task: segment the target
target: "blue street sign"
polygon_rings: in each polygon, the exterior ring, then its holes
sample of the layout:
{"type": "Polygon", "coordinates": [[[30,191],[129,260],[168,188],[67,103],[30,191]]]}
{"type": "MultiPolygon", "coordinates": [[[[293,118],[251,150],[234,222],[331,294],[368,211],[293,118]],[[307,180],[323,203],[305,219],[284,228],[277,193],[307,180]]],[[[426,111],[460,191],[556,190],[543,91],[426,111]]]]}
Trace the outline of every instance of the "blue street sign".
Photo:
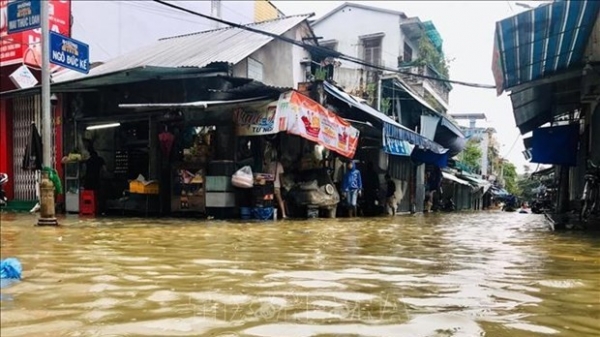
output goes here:
{"type": "Polygon", "coordinates": [[[76,40],[75,40],[52,31],[50,33],[50,63],[57,65],[86,74],[89,73],[89,46],[86,44],[76,40]]]}
{"type": "Polygon", "coordinates": [[[8,3],[7,8],[7,20],[8,24],[7,28],[8,34],[11,34],[29,30],[39,28],[41,24],[41,0],[21,0],[19,1],[13,1],[8,3]]]}

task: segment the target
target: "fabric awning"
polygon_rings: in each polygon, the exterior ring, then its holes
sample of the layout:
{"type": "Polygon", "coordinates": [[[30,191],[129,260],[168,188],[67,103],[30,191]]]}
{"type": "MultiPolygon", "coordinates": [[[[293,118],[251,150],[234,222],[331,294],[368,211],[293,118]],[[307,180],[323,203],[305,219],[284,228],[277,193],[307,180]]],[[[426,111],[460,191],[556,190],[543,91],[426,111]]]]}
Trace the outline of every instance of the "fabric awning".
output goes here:
{"type": "Polygon", "coordinates": [[[468,182],[459,178],[452,174],[446,172],[442,172],[443,178],[457,183],[463,185],[471,187],[471,184],[468,182]]]}
{"type": "Polygon", "coordinates": [[[505,197],[510,196],[510,192],[509,194],[505,189],[493,186],[489,191],[494,196],[501,197],[505,197]]]}
{"type": "Polygon", "coordinates": [[[410,152],[406,153],[408,150],[412,150],[412,146],[417,146],[431,151],[438,154],[442,154],[448,151],[432,140],[425,137],[405,127],[398,123],[390,117],[367,105],[355,99],[350,95],[344,92],[328,82],[324,82],[324,87],[325,91],[341,101],[361,111],[382,122],[383,126],[384,140],[384,146],[389,146],[390,154],[403,156],[410,155],[410,152]]]}
{"type": "Polygon", "coordinates": [[[488,189],[491,188],[492,184],[489,182],[485,180],[474,177],[463,175],[462,177],[464,178],[473,184],[475,187],[484,189],[483,190],[483,193],[487,192],[488,189]]]}
{"type": "Polygon", "coordinates": [[[496,23],[495,40],[492,69],[494,74],[498,96],[505,90],[546,77],[560,73],[582,63],[586,46],[600,9],[600,1],[594,0],[579,0],[575,1],[555,1],[521,13],[496,23]]]}

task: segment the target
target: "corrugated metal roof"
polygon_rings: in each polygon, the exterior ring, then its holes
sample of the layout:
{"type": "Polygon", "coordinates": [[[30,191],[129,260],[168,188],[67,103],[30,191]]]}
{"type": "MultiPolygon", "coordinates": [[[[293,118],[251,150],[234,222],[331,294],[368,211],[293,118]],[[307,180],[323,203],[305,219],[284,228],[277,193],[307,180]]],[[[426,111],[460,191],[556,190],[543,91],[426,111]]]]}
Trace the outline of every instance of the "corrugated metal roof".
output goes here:
{"type": "MultiPolygon", "coordinates": [[[[66,71],[56,74],[53,79],[55,83],[65,82],[104,75],[142,67],[185,68],[203,68],[213,63],[223,63],[236,64],[274,39],[271,37],[237,28],[230,27],[162,39],[151,45],[143,47],[107,62],[93,69],[86,75],[71,71],[66,71]]],[[[254,28],[274,34],[281,35],[285,33],[307,19],[310,15],[295,15],[247,25],[254,28]]]]}
{"type": "Polygon", "coordinates": [[[600,1],[594,0],[573,1],[555,1],[521,13],[496,23],[493,70],[497,88],[498,96],[505,90],[549,76],[574,67],[582,63],[587,42],[600,10],[600,1]]]}

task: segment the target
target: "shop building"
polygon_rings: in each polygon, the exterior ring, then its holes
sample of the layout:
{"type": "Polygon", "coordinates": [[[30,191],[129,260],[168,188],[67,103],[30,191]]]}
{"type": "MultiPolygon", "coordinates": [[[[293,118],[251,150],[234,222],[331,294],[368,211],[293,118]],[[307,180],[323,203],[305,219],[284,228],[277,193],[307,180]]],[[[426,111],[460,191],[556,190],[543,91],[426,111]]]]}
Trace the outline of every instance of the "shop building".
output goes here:
{"type": "Polygon", "coordinates": [[[521,13],[498,22],[496,26],[493,65],[493,71],[499,96],[505,91],[510,93],[516,125],[524,137],[527,158],[533,163],[555,165],[559,183],[556,201],[558,213],[565,214],[571,210],[579,211],[580,207],[588,159],[598,160],[599,109],[598,104],[600,81],[600,50],[599,46],[600,22],[600,3],[596,1],[555,1],[521,13]]]}

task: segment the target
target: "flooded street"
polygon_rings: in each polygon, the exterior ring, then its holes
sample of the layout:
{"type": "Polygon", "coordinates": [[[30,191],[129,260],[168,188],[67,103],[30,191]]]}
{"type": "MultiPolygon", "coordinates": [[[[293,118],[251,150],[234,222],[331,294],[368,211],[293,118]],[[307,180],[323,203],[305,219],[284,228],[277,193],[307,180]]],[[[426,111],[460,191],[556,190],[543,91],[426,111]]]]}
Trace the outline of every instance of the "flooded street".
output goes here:
{"type": "Polygon", "coordinates": [[[82,221],[76,217],[62,220],[62,228],[35,228],[35,216],[3,214],[1,230],[2,258],[17,256],[23,263],[25,279],[2,290],[1,336],[261,336],[265,337],[354,336],[407,336],[412,337],[471,336],[600,336],[600,237],[590,233],[551,233],[541,216],[510,213],[486,213],[403,216],[368,220],[294,221],[263,223],[196,222],[188,220],[107,219],[82,221]]]}

